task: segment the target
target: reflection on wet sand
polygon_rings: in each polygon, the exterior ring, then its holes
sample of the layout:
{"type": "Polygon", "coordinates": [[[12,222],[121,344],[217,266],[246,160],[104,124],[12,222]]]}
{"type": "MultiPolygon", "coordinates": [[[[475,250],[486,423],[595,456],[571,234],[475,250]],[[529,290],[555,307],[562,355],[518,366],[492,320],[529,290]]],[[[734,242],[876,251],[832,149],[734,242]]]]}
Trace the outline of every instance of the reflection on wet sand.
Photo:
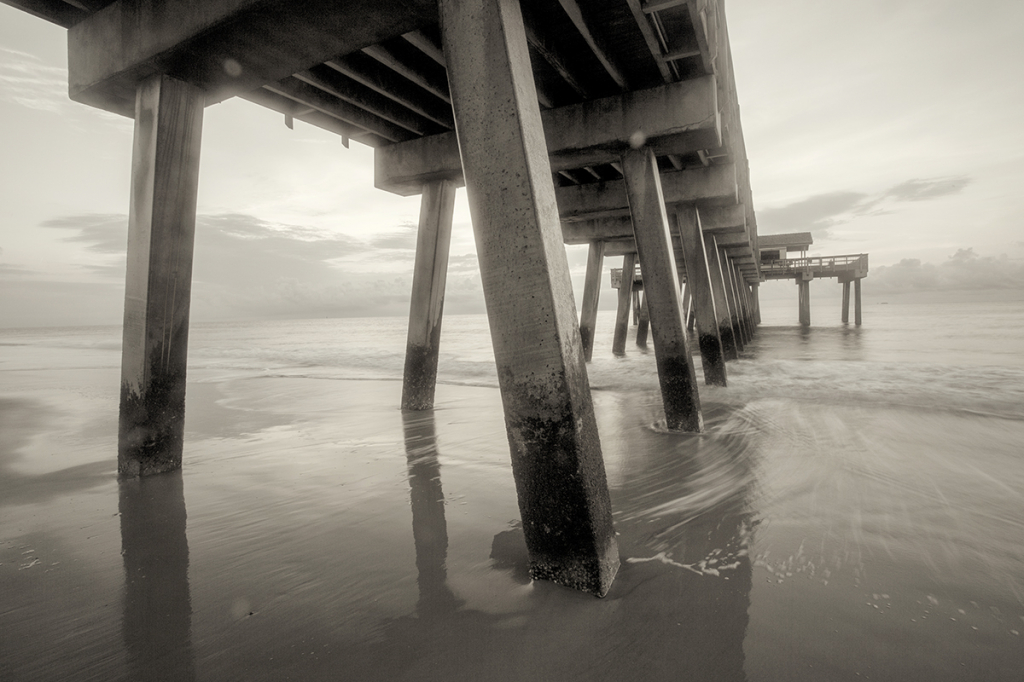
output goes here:
{"type": "Polygon", "coordinates": [[[445,502],[438,459],[434,416],[432,411],[403,412],[403,421],[410,487],[419,593],[417,612],[423,618],[429,618],[456,610],[456,600],[447,583],[447,561],[448,538],[445,517],[445,502]]]}
{"type": "Polygon", "coordinates": [[[491,547],[491,570],[507,572],[525,591],[510,610],[467,609],[446,583],[445,556],[448,543],[433,414],[421,413],[404,417],[420,597],[414,615],[388,619],[379,627],[377,641],[350,644],[342,654],[352,677],[365,680],[685,679],[690,680],[745,680],[743,642],[748,621],[752,572],[748,551],[752,528],[749,498],[751,475],[744,435],[713,435],[691,442],[672,447],[679,435],[634,430],[634,461],[625,463],[622,480],[613,493],[624,562],[610,595],[601,600],[542,582],[529,583],[526,545],[518,525],[495,535],[491,547]],[[706,495],[710,486],[719,494],[706,495]]]}
{"type": "Polygon", "coordinates": [[[129,677],[133,680],[196,680],[195,663],[191,639],[191,603],[188,577],[189,555],[186,534],[186,515],[181,470],[153,476],[121,480],[119,484],[119,505],[125,581],[122,633],[128,656],[129,677]]]}

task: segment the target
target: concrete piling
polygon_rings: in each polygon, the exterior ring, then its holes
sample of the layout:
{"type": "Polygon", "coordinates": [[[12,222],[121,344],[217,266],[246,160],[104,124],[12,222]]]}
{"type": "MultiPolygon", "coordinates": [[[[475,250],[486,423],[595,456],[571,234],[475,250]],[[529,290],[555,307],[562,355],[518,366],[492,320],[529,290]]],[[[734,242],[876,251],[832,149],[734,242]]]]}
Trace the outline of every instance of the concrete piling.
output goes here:
{"type": "Polygon", "coordinates": [[[739,340],[737,345],[741,350],[750,340],[749,332],[744,321],[735,271],[729,258],[722,252],[721,259],[732,315],[733,326],[739,340]]]}
{"type": "Polygon", "coordinates": [[[520,508],[533,579],[545,579],[600,596],[608,592],[619,565],[606,478],[584,359],[547,150],[520,6],[517,0],[439,0],[440,25],[463,170],[469,199],[520,508]]]}
{"type": "Polygon", "coordinates": [[[638,255],[644,277],[645,298],[650,308],[650,320],[664,408],[669,429],[699,432],[704,428],[694,370],[683,318],[678,274],[656,158],[648,147],[625,152],[622,157],[622,167],[638,255]]]}
{"type": "Polygon", "coordinates": [[[810,299],[809,288],[810,280],[800,276],[797,280],[798,292],[799,322],[801,326],[810,326],[810,299]]]}
{"type": "Polygon", "coordinates": [[[755,321],[758,325],[762,323],[759,304],[759,283],[755,281],[752,285],[752,297],[755,321]]]}
{"type": "Polygon", "coordinates": [[[704,241],[715,309],[724,356],[726,360],[733,360],[738,358],[738,350],[733,328],[730,309],[721,266],[719,260],[719,252],[716,238],[714,234],[704,234],[704,241]]]}
{"type": "Polygon", "coordinates": [[[118,473],[125,477],[142,476],[180,468],[182,457],[190,294],[204,97],[199,88],[160,74],[142,82],[137,90],[132,167],[122,355],[118,451],[118,473]]]}
{"type": "Polygon", "coordinates": [[[422,196],[413,279],[402,398],[402,410],[424,410],[433,408],[434,400],[446,277],[449,253],[456,186],[452,180],[441,180],[425,184],[422,196]]]}
{"type": "Polygon", "coordinates": [[[861,278],[854,279],[855,317],[855,325],[860,326],[862,323],[862,309],[861,286],[861,278]]]}
{"type": "Polygon", "coordinates": [[[850,297],[850,281],[843,281],[842,284],[843,288],[842,295],[842,304],[841,321],[844,325],[849,323],[850,297]]]}
{"type": "Polygon", "coordinates": [[[627,336],[631,302],[632,283],[636,257],[636,253],[628,253],[623,255],[622,268],[622,274],[618,291],[618,302],[612,348],[613,354],[620,355],[625,354],[625,345],[627,336]]]}
{"type": "Polygon", "coordinates": [[[650,316],[646,291],[642,290],[641,302],[639,306],[639,317],[637,325],[636,342],[637,347],[645,348],[647,345],[648,332],[650,323],[650,316]]]}
{"type": "Polygon", "coordinates": [[[600,240],[590,242],[589,249],[580,324],[581,338],[585,360],[589,363],[592,358],[602,274],[605,248],[605,242],[600,240]]]}
{"type": "Polygon", "coordinates": [[[695,318],[705,384],[727,386],[727,376],[725,359],[709,269],[703,234],[698,211],[695,207],[685,207],[676,212],[677,225],[681,240],[687,279],[686,292],[691,301],[692,314],[695,318]]]}

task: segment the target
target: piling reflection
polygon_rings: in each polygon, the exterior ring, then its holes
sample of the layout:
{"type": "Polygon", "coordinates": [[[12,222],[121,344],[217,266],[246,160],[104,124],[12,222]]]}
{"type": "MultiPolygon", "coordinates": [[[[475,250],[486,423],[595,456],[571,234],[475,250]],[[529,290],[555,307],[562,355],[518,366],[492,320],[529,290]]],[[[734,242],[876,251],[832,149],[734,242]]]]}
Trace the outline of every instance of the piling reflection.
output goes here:
{"type": "Polygon", "coordinates": [[[130,680],[195,680],[195,663],[191,640],[191,608],[188,576],[189,556],[186,534],[186,513],[183,491],[182,474],[180,470],[147,477],[120,480],[119,485],[119,504],[125,583],[122,625],[122,634],[127,653],[130,680]]]}
{"type": "MultiPolygon", "coordinates": [[[[743,647],[748,621],[752,573],[748,550],[754,526],[751,513],[750,433],[711,410],[711,433],[697,438],[645,428],[626,429],[628,454],[618,463],[611,492],[623,564],[609,594],[603,600],[543,581],[530,582],[525,541],[519,524],[496,528],[489,547],[490,569],[507,580],[497,596],[470,591],[464,601],[454,596],[446,574],[458,575],[468,589],[474,589],[470,570],[446,567],[450,527],[460,529],[459,539],[479,540],[468,530],[491,522],[445,517],[433,413],[406,413],[404,417],[419,595],[414,613],[380,621],[372,641],[354,642],[339,652],[353,678],[371,680],[679,679],[736,682],[745,680],[743,647]]],[[[459,546],[456,555],[464,558],[484,548],[459,546]]],[[[452,467],[453,486],[461,480],[459,467],[452,467]]],[[[623,408],[639,424],[635,406],[623,408]]]]}
{"type": "Polygon", "coordinates": [[[421,618],[438,617],[456,608],[456,598],[447,585],[447,571],[446,566],[448,541],[443,492],[438,457],[434,416],[432,411],[403,411],[403,423],[408,467],[419,592],[417,611],[421,618]]]}

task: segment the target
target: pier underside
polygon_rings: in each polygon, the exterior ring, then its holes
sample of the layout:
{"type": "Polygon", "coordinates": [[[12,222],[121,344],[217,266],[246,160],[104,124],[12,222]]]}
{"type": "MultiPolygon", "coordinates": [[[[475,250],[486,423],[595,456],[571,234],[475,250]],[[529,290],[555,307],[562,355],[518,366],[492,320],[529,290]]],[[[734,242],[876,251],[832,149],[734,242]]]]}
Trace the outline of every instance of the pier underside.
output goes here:
{"type": "MultiPolygon", "coordinates": [[[[751,340],[757,325],[757,286],[763,271],[722,0],[467,0],[375,0],[287,2],[283,0],[86,0],[3,0],[9,4],[68,28],[69,92],[73,100],[136,119],[124,336],[119,473],[130,478],[180,467],[193,230],[203,107],[236,96],[280,113],[289,127],[297,120],[336,133],[345,147],[355,141],[375,148],[374,185],[402,196],[422,195],[402,408],[413,412],[433,407],[454,192],[463,184],[468,192],[505,413],[505,419],[532,575],[603,596],[619,566],[604,468],[585,365],[591,355],[604,258],[622,256],[625,273],[639,267],[647,279],[642,304],[653,337],[666,420],[672,430],[699,432],[703,422],[680,284],[687,283],[707,383],[726,386],[726,364],[751,340]],[[590,244],[582,318],[578,321],[563,244],[590,244]]],[[[622,287],[614,350],[622,353],[619,326],[627,323],[634,288],[622,287]]]]}

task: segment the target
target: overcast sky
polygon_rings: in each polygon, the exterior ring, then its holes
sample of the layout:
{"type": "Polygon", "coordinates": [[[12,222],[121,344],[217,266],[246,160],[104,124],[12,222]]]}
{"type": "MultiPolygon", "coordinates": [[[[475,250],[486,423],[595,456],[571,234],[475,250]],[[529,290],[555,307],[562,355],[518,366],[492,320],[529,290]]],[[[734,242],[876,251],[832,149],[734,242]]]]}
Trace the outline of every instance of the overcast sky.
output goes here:
{"type": "MultiPolygon", "coordinates": [[[[1024,264],[1024,1],[864,0],[855,3],[814,0],[727,0],[727,15],[760,234],[810,230],[816,239],[811,254],[870,253],[874,283],[889,292],[926,286],[1022,288],[1024,264]]],[[[285,128],[282,116],[238,99],[205,110],[193,292],[193,318],[407,314],[419,201],[372,188],[372,150],[355,142],[347,151],[336,137],[296,121],[295,130],[285,128]]],[[[0,326],[121,323],[132,123],[67,99],[65,30],[0,4],[0,326]]],[[[456,210],[446,312],[478,312],[483,308],[465,193],[460,189],[456,210]]],[[[586,247],[573,247],[568,253],[579,300],[586,247]]]]}

